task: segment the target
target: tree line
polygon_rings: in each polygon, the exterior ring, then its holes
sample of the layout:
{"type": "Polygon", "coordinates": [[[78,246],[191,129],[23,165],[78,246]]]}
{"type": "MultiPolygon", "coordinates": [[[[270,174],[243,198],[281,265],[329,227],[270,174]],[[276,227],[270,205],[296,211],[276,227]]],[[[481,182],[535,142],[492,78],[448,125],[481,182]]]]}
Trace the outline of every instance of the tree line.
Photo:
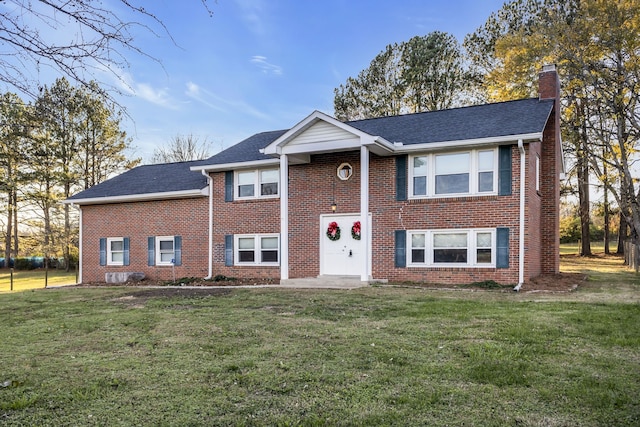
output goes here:
{"type": "Polygon", "coordinates": [[[561,131],[569,181],[563,192],[578,197],[583,256],[590,254],[591,186],[599,187],[603,195],[602,211],[604,227],[605,251],[609,251],[609,226],[614,209],[619,215],[619,233],[618,252],[623,252],[622,241],[627,238],[639,243],[640,229],[640,191],[637,176],[638,145],[640,131],[640,0],[509,0],[499,10],[491,14],[485,23],[460,43],[450,34],[435,32],[388,46],[373,59],[369,67],[334,90],[335,117],[347,120],[434,110],[482,102],[493,102],[537,96],[537,76],[544,64],[556,64],[561,81],[561,131]]]}
{"type": "Polygon", "coordinates": [[[7,260],[21,254],[20,230],[27,230],[38,237],[28,242],[29,255],[63,256],[67,267],[77,245],[77,221],[69,205],[58,203],[76,192],[100,183],[114,174],[137,165],[141,159],[129,159],[126,154],[131,142],[120,128],[122,113],[117,107],[109,102],[95,82],[91,82],[85,87],[74,87],[64,78],[60,78],[50,87],[44,86],[33,102],[25,102],[16,94],[8,92],[0,96],[0,211],[4,234],[4,251],[2,255],[7,260]]]}

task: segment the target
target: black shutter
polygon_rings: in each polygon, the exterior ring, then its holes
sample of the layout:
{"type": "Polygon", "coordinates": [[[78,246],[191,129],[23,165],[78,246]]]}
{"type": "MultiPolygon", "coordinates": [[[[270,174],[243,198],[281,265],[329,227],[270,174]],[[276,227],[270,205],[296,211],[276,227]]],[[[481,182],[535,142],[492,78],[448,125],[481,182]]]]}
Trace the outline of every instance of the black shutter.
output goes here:
{"type": "Polygon", "coordinates": [[[181,236],[174,236],[174,265],[177,266],[181,266],[182,264],[181,257],[182,259],[182,250],[181,246],[182,240],[181,236]]]}
{"type": "Polygon", "coordinates": [[[150,266],[154,266],[155,264],[155,237],[151,236],[153,237],[148,237],[148,265],[150,266]]]}
{"type": "Polygon", "coordinates": [[[106,238],[100,238],[99,241],[99,261],[101,266],[105,266],[107,262],[107,242],[106,238]]]}
{"type": "Polygon", "coordinates": [[[406,230],[395,230],[395,267],[402,268],[406,267],[406,230]]]}
{"type": "Polygon", "coordinates": [[[225,202],[229,202],[233,201],[234,197],[234,175],[233,171],[226,171],[225,174],[225,202]]]}
{"type": "Polygon", "coordinates": [[[499,151],[498,183],[498,195],[512,195],[512,146],[508,146],[499,146],[499,151]]]}
{"type": "Polygon", "coordinates": [[[509,228],[499,227],[496,232],[496,268],[509,268],[509,228]]]}
{"type": "Polygon", "coordinates": [[[408,190],[407,181],[407,171],[408,155],[396,156],[396,201],[402,201],[407,200],[407,194],[408,190]]]}
{"type": "Polygon", "coordinates": [[[234,253],[233,248],[233,235],[225,235],[225,266],[233,266],[234,253]]]}

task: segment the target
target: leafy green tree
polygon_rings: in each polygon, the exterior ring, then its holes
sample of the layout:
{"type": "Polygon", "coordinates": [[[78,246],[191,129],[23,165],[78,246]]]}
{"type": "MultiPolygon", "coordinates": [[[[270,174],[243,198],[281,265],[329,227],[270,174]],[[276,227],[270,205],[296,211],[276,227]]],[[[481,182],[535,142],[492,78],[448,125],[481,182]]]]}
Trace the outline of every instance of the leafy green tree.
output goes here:
{"type": "Polygon", "coordinates": [[[50,250],[61,245],[67,268],[69,264],[71,245],[74,239],[75,218],[68,203],[64,205],[61,214],[57,202],[71,196],[74,192],[99,183],[113,174],[137,165],[141,159],[128,159],[125,152],[130,146],[124,132],[120,130],[120,114],[97,89],[95,82],[91,82],[88,88],[73,87],[65,78],[60,78],[50,87],[44,87],[34,106],[34,121],[37,130],[32,136],[28,151],[31,176],[30,195],[32,201],[41,209],[44,237],[44,249],[50,250]],[[61,216],[62,226],[57,222],[61,216]]]}
{"type": "Polygon", "coordinates": [[[373,59],[368,68],[360,72],[356,78],[348,78],[345,84],[334,89],[334,107],[336,117],[342,120],[351,120],[436,110],[450,107],[461,104],[470,85],[471,79],[464,67],[464,58],[459,44],[453,35],[441,32],[433,32],[425,36],[417,36],[404,43],[389,45],[373,59]]]}
{"type": "Polygon", "coordinates": [[[26,159],[24,155],[24,141],[28,130],[27,107],[19,97],[12,93],[5,93],[0,98],[0,190],[6,198],[6,223],[4,249],[5,247],[4,258],[8,261],[12,256],[17,257],[19,245],[18,240],[18,211],[19,189],[24,180],[24,175],[23,171],[26,165],[26,159]]]}

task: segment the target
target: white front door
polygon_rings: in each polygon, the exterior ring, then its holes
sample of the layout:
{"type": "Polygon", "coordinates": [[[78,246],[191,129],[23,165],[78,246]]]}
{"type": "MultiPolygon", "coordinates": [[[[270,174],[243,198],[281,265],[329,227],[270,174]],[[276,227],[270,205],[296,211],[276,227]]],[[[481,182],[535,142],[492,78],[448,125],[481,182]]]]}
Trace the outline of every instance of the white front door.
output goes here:
{"type": "Polygon", "coordinates": [[[360,276],[363,268],[363,263],[365,254],[365,250],[362,239],[355,239],[352,235],[352,228],[356,222],[360,221],[360,215],[329,215],[321,217],[321,243],[320,247],[321,275],[360,276]],[[334,221],[340,229],[340,238],[336,240],[330,239],[327,235],[327,230],[334,221]]]}

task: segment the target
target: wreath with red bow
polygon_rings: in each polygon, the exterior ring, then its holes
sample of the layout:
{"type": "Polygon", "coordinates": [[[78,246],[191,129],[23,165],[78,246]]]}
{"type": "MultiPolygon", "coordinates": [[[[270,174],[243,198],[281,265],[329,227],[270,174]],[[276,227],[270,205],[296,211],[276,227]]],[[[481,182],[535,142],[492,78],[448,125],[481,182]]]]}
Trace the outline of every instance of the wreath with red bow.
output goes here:
{"type": "Polygon", "coordinates": [[[336,241],[340,239],[341,232],[340,228],[337,223],[336,221],[329,223],[326,233],[327,237],[332,241],[336,241]]]}
{"type": "Polygon", "coordinates": [[[361,238],[361,225],[360,221],[356,221],[351,228],[351,232],[352,238],[356,240],[360,240],[361,238]]]}

